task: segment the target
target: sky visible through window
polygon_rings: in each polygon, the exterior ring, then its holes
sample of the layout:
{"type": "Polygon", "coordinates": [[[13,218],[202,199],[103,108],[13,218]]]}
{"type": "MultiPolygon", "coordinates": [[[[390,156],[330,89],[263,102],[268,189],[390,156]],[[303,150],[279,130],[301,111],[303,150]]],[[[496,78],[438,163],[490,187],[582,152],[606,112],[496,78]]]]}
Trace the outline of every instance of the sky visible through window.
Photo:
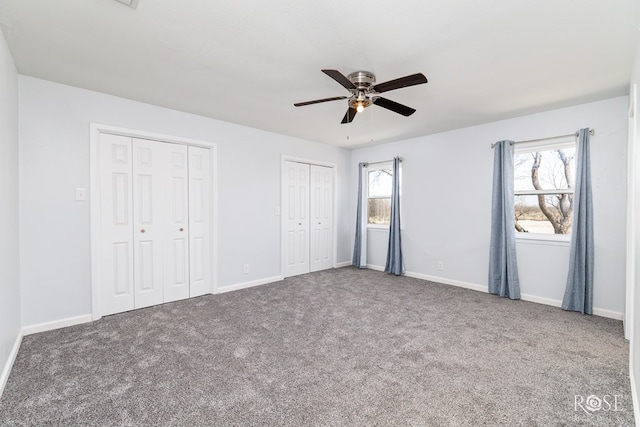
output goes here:
{"type": "Polygon", "coordinates": [[[390,197],[391,195],[392,181],[391,170],[377,170],[369,172],[369,197],[390,197]]]}
{"type": "MultiPolygon", "coordinates": [[[[539,169],[539,181],[543,189],[549,190],[556,189],[564,189],[568,188],[566,178],[564,172],[564,166],[558,155],[557,150],[540,151],[542,157],[539,169]]],[[[515,154],[515,191],[531,190],[535,190],[531,176],[532,168],[534,161],[534,152],[515,154]]],[[[566,148],[562,150],[566,156],[571,158],[571,170],[575,171],[575,148],[566,148]]]]}

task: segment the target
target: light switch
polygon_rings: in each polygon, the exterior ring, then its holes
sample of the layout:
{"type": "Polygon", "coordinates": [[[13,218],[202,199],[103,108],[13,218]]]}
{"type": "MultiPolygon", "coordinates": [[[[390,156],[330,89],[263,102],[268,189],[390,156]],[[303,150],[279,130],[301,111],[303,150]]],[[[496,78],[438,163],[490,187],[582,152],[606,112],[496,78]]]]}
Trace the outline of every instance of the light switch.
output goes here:
{"type": "Polygon", "coordinates": [[[86,201],[87,199],[87,189],[85,188],[76,188],[75,191],[75,200],[78,201],[86,201]]]}
{"type": "Polygon", "coordinates": [[[279,206],[276,206],[274,210],[274,214],[277,216],[279,216],[281,212],[281,210],[279,206]]]}

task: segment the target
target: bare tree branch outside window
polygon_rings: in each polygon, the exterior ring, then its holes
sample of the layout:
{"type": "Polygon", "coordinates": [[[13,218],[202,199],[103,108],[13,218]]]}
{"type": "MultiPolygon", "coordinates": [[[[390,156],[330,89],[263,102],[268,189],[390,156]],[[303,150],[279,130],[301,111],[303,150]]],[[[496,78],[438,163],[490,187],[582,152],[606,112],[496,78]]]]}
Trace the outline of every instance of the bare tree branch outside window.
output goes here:
{"type": "Polygon", "coordinates": [[[572,165],[575,157],[575,150],[556,149],[544,152],[540,151],[519,155],[515,158],[516,181],[524,191],[520,191],[521,195],[516,195],[516,204],[515,227],[518,232],[530,232],[529,228],[536,226],[543,222],[548,222],[552,228],[554,234],[570,234],[573,216],[573,169],[572,165]],[[527,169],[528,173],[529,184],[525,184],[527,169]],[[526,195],[527,189],[532,190],[530,195],[526,195]]]}

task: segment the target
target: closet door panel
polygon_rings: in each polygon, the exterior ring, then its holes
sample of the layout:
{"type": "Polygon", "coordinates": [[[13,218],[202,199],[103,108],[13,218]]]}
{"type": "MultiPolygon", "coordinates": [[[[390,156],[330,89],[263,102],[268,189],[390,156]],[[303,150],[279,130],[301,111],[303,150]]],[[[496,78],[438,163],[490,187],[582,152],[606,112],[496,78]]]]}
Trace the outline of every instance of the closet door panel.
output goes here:
{"type": "Polygon", "coordinates": [[[188,186],[189,200],[189,269],[190,297],[211,293],[211,264],[212,260],[211,245],[211,210],[212,206],[211,193],[211,178],[212,168],[209,149],[205,148],[188,146],[188,172],[189,182],[188,186]]]}
{"type": "Polygon", "coordinates": [[[315,165],[311,165],[311,198],[310,202],[311,220],[311,250],[310,271],[316,271],[333,268],[333,170],[332,168],[315,165]]]}
{"type": "Polygon", "coordinates": [[[309,194],[310,184],[309,177],[310,165],[291,161],[284,161],[284,174],[285,190],[283,195],[284,199],[284,206],[283,213],[285,217],[284,223],[285,231],[285,253],[284,276],[287,277],[310,272],[309,259],[309,238],[310,234],[309,225],[309,194]]]}
{"type": "Polygon", "coordinates": [[[158,142],[139,139],[133,139],[133,250],[135,293],[135,308],[141,308],[163,303],[163,249],[162,245],[163,229],[162,195],[163,189],[163,174],[165,166],[165,156],[163,144],[158,142]]]}
{"type": "Polygon", "coordinates": [[[107,315],[134,309],[133,239],[132,208],[132,138],[107,134],[101,134],[99,143],[100,181],[100,190],[101,222],[100,226],[101,240],[100,250],[101,266],[100,274],[102,314],[107,315]]]}
{"type": "Polygon", "coordinates": [[[165,150],[166,170],[164,177],[163,211],[164,225],[163,244],[164,248],[163,257],[164,279],[164,303],[189,297],[189,261],[188,238],[188,169],[187,146],[174,144],[163,144],[165,150]]]}

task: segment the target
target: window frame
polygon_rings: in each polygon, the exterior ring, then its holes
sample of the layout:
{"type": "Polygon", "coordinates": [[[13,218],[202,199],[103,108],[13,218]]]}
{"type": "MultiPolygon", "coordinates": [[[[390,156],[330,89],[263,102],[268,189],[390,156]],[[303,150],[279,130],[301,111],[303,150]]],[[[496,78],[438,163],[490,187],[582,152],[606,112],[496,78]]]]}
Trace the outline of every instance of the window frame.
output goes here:
{"type": "MultiPolygon", "coordinates": [[[[390,225],[389,223],[381,224],[373,224],[369,223],[369,217],[368,213],[369,199],[387,198],[387,196],[369,196],[369,173],[380,170],[390,170],[393,175],[393,162],[391,159],[390,161],[378,162],[371,164],[366,167],[366,204],[363,208],[363,216],[366,216],[367,229],[378,230],[388,230],[390,225]]],[[[401,180],[401,173],[399,169],[399,176],[401,180]]],[[[402,181],[400,180],[400,189],[402,186],[402,181]]],[[[391,192],[388,198],[391,198],[391,192]]],[[[401,196],[401,190],[400,193],[401,196]]]]}
{"type": "MultiPolygon", "coordinates": [[[[575,148],[576,158],[578,151],[578,142],[575,136],[572,135],[555,138],[526,142],[514,145],[514,165],[515,163],[515,156],[521,154],[546,151],[565,148],[575,148]]],[[[556,242],[559,244],[568,244],[571,239],[571,234],[557,234],[535,233],[529,232],[525,233],[515,230],[515,236],[516,240],[529,241],[541,241],[556,242]]],[[[575,187],[571,189],[525,190],[514,191],[514,202],[516,196],[541,195],[574,194],[575,187]]],[[[576,171],[574,167],[573,173],[574,175],[574,186],[575,184],[575,175],[576,171]]],[[[516,178],[514,172],[514,185],[516,178]]]]}

